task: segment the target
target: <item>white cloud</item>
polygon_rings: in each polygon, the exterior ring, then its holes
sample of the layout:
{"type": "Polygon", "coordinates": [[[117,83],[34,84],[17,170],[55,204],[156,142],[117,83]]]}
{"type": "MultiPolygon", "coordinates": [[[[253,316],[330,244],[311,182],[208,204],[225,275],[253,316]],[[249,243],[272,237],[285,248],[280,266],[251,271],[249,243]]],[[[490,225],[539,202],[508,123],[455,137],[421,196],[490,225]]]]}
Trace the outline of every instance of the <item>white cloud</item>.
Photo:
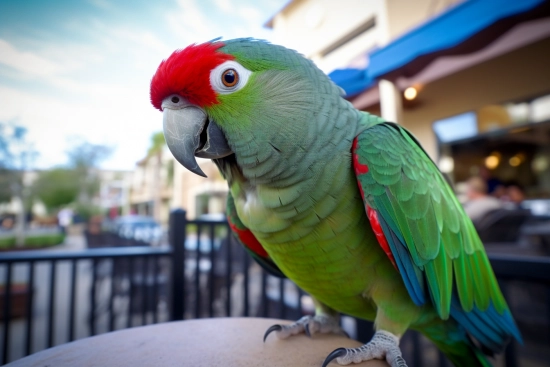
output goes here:
{"type": "Polygon", "coordinates": [[[18,71],[23,73],[42,77],[51,75],[57,73],[62,70],[62,66],[52,61],[39,56],[31,52],[25,52],[17,50],[14,46],[5,40],[0,39],[0,63],[10,67],[18,71]]]}
{"type": "MultiPolygon", "coordinates": [[[[82,42],[50,34],[40,40],[21,37],[0,39],[0,122],[12,121],[28,128],[28,137],[40,154],[37,163],[40,169],[65,162],[70,137],[80,136],[91,142],[117,146],[114,155],[102,165],[107,168],[131,169],[146,153],[152,133],[162,130],[162,115],[151,106],[149,99],[149,82],[160,61],[168,56],[175,48],[206,41],[222,35],[226,39],[249,36],[265,38],[268,32],[261,29],[261,14],[256,7],[235,5],[227,0],[215,0],[218,9],[203,13],[196,0],[179,0],[164,17],[165,22],[155,27],[146,27],[129,17],[124,23],[111,21],[106,18],[93,18],[87,14],[76,16],[65,27],[70,33],[82,35],[82,42]],[[37,88],[27,89],[29,80],[38,80],[37,88]],[[9,86],[1,79],[9,75],[9,86]],[[227,11],[233,12],[234,17],[227,17],[227,11]],[[44,87],[51,89],[44,92],[44,87]]],[[[87,0],[102,10],[112,9],[109,0],[87,0]]]]}
{"type": "Polygon", "coordinates": [[[205,41],[218,36],[221,34],[216,34],[216,23],[206,18],[197,5],[195,1],[191,0],[178,0],[178,4],[179,8],[175,10],[173,8],[166,16],[169,27],[177,36],[182,38],[187,43],[200,42],[205,41]]]}
{"type": "MultiPolygon", "coordinates": [[[[131,42],[135,45],[153,51],[161,53],[167,53],[170,49],[168,46],[152,33],[148,31],[136,31],[131,29],[123,28],[116,28],[112,29],[108,37],[115,37],[124,42],[131,42]]],[[[119,47],[122,43],[118,43],[119,47]]],[[[128,48],[129,45],[124,45],[128,48]]],[[[144,51],[142,48],[140,51],[144,51]]]]}
{"type": "Polygon", "coordinates": [[[67,42],[44,42],[38,47],[33,48],[33,52],[23,51],[13,43],[0,39],[0,63],[14,70],[3,73],[22,80],[32,78],[47,82],[53,93],[26,90],[25,84],[7,87],[0,77],[0,121],[11,121],[28,128],[28,140],[40,154],[36,161],[37,168],[45,168],[65,162],[71,137],[79,136],[90,142],[115,146],[115,153],[102,165],[106,168],[132,169],[135,163],[145,155],[153,132],[162,130],[162,115],[151,106],[149,99],[149,81],[161,58],[166,56],[172,50],[153,33],[147,30],[134,30],[122,27],[110,27],[100,22],[94,22],[94,28],[99,31],[95,42],[77,46],[67,42]]]}
{"type": "MultiPolygon", "coordinates": [[[[119,25],[115,26],[106,23],[100,19],[94,18],[91,22],[92,31],[95,37],[102,45],[107,47],[109,52],[119,52],[122,50],[135,50],[150,55],[150,51],[161,52],[166,52],[169,48],[166,43],[162,41],[159,37],[150,30],[137,29],[126,25],[125,26],[119,25]]],[[[95,50],[95,54],[105,55],[105,50],[98,50],[97,44],[95,50]]]]}
{"type": "Polygon", "coordinates": [[[113,6],[109,1],[105,0],[88,0],[88,2],[100,9],[105,10],[110,10],[114,7],[113,6]]]}
{"type": "Polygon", "coordinates": [[[208,13],[202,12],[195,0],[178,0],[179,9],[173,10],[166,14],[167,23],[173,33],[180,37],[184,46],[193,43],[201,43],[219,37],[227,40],[239,37],[251,37],[263,39],[270,39],[271,33],[262,27],[264,20],[262,14],[256,7],[246,5],[229,3],[227,0],[215,0],[215,6],[211,7],[212,11],[208,13]],[[234,16],[228,19],[228,10],[234,16]]]}
{"type": "MultiPolygon", "coordinates": [[[[97,35],[95,43],[85,44],[78,44],[66,42],[42,42],[39,48],[34,48],[33,52],[23,51],[8,41],[0,39],[0,64],[7,66],[14,71],[4,71],[4,75],[8,74],[12,78],[24,80],[39,78],[48,83],[52,87],[66,92],[90,95],[101,90],[108,90],[112,88],[112,79],[117,77],[121,71],[134,70],[139,71],[134,74],[136,79],[149,80],[156,67],[162,58],[167,56],[173,49],[167,45],[163,41],[150,31],[119,27],[110,27],[98,21],[92,23],[97,35]]],[[[136,81],[129,79],[127,83],[132,84],[136,81]]]]}
{"type": "Polygon", "coordinates": [[[88,87],[66,75],[85,68],[92,62],[99,62],[100,58],[95,56],[89,47],[84,47],[80,46],[74,47],[70,44],[59,45],[44,43],[42,45],[42,49],[32,52],[19,50],[12,44],[0,38],[0,63],[16,71],[9,74],[13,77],[25,80],[38,78],[48,83],[52,86],[58,88],[71,92],[86,92],[88,87]],[[88,53],[92,56],[89,58],[84,58],[88,53]]]}
{"type": "Polygon", "coordinates": [[[262,17],[261,12],[257,9],[253,7],[247,6],[242,6],[238,8],[238,14],[249,22],[255,24],[261,24],[262,20],[262,17]]]}
{"type": "Polygon", "coordinates": [[[215,0],[215,3],[218,8],[227,13],[231,13],[234,9],[233,5],[232,5],[230,0],[215,0]]]}
{"type": "Polygon", "coordinates": [[[42,42],[41,47],[34,50],[37,54],[62,66],[61,72],[65,74],[72,71],[83,70],[91,64],[96,64],[104,61],[105,57],[104,53],[99,51],[97,46],[83,43],[51,41],[52,42],[42,42]]]}
{"type": "Polygon", "coordinates": [[[116,152],[107,166],[111,168],[120,168],[131,169],[136,161],[144,156],[152,133],[162,129],[161,114],[152,108],[148,100],[147,85],[137,91],[131,88],[111,86],[96,86],[92,92],[93,96],[79,103],[69,103],[65,100],[21,91],[13,88],[0,87],[0,98],[3,102],[0,111],[0,121],[14,121],[28,129],[28,139],[40,153],[37,163],[38,167],[45,168],[65,161],[65,153],[69,147],[67,137],[80,136],[91,142],[116,146],[116,152]]]}

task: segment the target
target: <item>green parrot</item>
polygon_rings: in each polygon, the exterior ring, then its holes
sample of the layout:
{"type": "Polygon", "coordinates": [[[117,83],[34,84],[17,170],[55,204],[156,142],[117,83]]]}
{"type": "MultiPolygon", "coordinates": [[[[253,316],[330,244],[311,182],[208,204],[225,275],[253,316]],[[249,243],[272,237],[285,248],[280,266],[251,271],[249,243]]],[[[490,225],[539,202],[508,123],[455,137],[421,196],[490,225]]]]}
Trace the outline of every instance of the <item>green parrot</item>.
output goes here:
{"type": "Polygon", "coordinates": [[[342,333],[339,323],[340,312],[374,322],[376,331],[371,341],[360,348],[339,348],[327,356],[323,367],[334,361],[343,365],[383,357],[392,367],[406,366],[399,347],[399,340],[408,328],[422,332],[457,366],[491,366],[485,355],[501,352],[512,337],[521,342],[521,337],[501,292],[479,237],[443,176],[415,138],[403,127],[354,108],[343,96],[342,91],[312,62],[296,52],[264,41],[251,39],[215,40],[175,51],[161,63],[151,81],[150,95],[153,106],[163,112],[163,125],[167,145],[176,159],[190,171],[204,176],[194,157],[213,159],[229,185],[227,209],[231,228],[254,258],[272,273],[289,278],[315,299],[315,316],[306,316],[289,325],[273,325],[265,334],[275,331],[278,337],[285,338],[298,333],[342,333]]]}

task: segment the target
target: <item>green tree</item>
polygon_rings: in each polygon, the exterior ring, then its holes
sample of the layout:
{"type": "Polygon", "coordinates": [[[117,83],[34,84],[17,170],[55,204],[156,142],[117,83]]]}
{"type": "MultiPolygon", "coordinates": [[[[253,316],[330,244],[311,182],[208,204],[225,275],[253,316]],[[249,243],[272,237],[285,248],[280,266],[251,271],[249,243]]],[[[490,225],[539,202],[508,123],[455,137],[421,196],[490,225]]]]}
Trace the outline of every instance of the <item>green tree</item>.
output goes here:
{"type": "Polygon", "coordinates": [[[66,205],[72,205],[78,213],[85,217],[98,212],[97,208],[93,207],[92,199],[98,193],[100,186],[100,178],[98,174],[98,169],[99,163],[109,156],[113,149],[104,145],[90,143],[78,138],[71,148],[67,151],[68,161],[68,165],[41,172],[38,178],[33,185],[33,192],[44,204],[47,208],[49,212],[55,211],[66,205]]]}
{"type": "Polygon", "coordinates": [[[91,200],[98,191],[100,187],[100,179],[98,175],[98,165],[112,154],[113,148],[105,145],[97,144],[93,144],[82,140],[78,140],[67,153],[68,157],[69,168],[73,169],[76,173],[78,182],[80,189],[78,195],[78,201],[80,205],[91,205],[91,200]]]}
{"type": "Polygon", "coordinates": [[[51,212],[61,207],[72,203],[77,200],[80,190],[78,175],[74,169],[62,168],[53,169],[41,172],[33,185],[33,193],[43,202],[47,209],[51,212]]]}
{"type": "Polygon", "coordinates": [[[23,185],[22,179],[24,170],[29,168],[34,152],[25,139],[27,131],[24,127],[11,124],[0,123],[0,202],[9,202],[14,196],[19,197],[21,193],[23,185]]]}
{"type": "Polygon", "coordinates": [[[0,123],[0,202],[8,202],[14,199],[20,203],[20,209],[17,215],[16,225],[15,230],[18,244],[24,243],[25,215],[25,210],[28,210],[30,206],[29,193],[24,184],[23,179],[25,171],[29,169],[37,154],[34,150],[31,144],[26,141],[26,128],[14,124],[0,123]]]}
{"type": "Polygon", "coordinates": [[[6,203],[12,200],[12,191],[11,186],[13,175],[11,171],[3,167],[0,167],[0,203],[6,203]]]}
{"type": "Polygon", "coordinates": [[[154,133],[151,137],[151,144],[148,150],[148,157],[151,157],[162,152],[163,149],[166,144],[164,133],[162,131],[154,133]]]}

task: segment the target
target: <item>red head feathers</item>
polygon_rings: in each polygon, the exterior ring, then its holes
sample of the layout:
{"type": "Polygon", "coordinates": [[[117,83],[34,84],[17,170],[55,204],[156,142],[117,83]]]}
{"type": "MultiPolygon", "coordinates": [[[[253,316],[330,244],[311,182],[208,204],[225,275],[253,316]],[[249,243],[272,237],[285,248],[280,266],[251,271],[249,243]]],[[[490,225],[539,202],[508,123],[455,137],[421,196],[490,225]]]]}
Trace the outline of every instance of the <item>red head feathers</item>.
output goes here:
{"type": "Polygon", "coordinates": [[[215,43],[206,43],[198,45],[193,44],[182,50],[177,50],[167,59],[162,61],[151,81],[150,94],[151,101],[154,107],[160,110],[163,99],[172,94],[178,94],[186,99],[191,103],[203,107],[212,105],[218,102],[216,94],[210,84],[210,73],[212,69],[226,61],[235,59],[232,55],[216,51],[221,47],[225,45],[221,42],[215,43]]]}

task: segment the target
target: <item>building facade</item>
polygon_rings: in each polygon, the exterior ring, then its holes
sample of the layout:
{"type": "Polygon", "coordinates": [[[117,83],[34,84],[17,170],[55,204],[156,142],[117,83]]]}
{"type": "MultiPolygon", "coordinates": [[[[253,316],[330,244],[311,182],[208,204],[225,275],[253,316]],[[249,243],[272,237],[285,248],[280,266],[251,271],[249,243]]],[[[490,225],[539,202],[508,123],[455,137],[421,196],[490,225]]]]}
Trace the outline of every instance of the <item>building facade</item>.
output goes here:
{"type": "Polygon", "coordinates": [[[176,161],[166,146],[159,154],[147,156],[137,163],[133,175],[129,191],[129,213],[152,216],[161,223],[167,224],[171,210],[178,209],[186,209],[189,218],[195,218],[203,214],[221,213],[225,212],[225,203],[227,195],[227,186],[214,163],[210,160],[202,159],[196,159],[208,178],[201,177],[187,170],[176,161]]]}
{"type": "Polygon", "coordinates": [[[356,108],[376,114],[399,123],[411,131],[442,170],[459,182],[485,171],[503,181],[518,180],[531,197],[550,197],[550,180],[548,176],[550,135],[550,70],[547,56],[550,45],[550,6],[546,0],[530,0],[515,2],[500,0],[439,1],[372,0],[368,1],[343,0],[338,2],[318,0],[296,0],[290,2],[266,24],[277,34],[277,42],[301,52],[312,59],[340,86],[347,91],[347,97],[356,108]],[[495,166],[485,162],[498,162],[495,166]]]}

